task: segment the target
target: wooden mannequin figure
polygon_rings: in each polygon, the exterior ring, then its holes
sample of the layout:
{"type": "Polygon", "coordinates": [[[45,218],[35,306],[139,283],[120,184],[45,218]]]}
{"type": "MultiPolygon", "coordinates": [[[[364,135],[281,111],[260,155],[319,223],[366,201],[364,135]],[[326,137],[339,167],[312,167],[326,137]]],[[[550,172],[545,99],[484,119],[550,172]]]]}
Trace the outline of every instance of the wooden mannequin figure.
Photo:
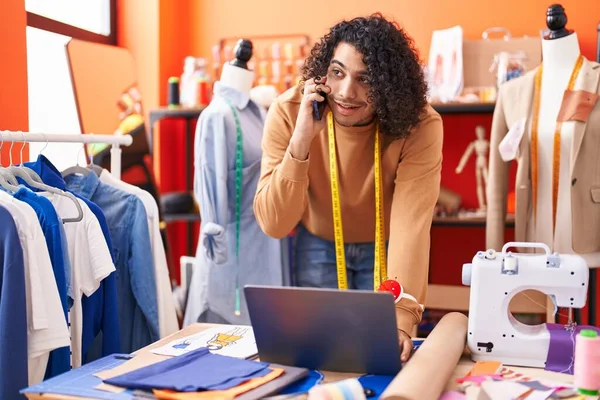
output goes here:
{"type": "Polygon", "coordinates": [[[476,139],[469,144],[464,153],[455,171],[458,174],[462,173],[464,166],[471,156],[474,151],[476,155],[476,167],[475,171],[476,175],[477,195],[479,205],[478,212],[485,212],[486,208],[485,193],[485,188],[487,187],[488,177],[488,163],[487,158],[490,146],[489,142],[485,137],[485,130],[483,126],[477,126],[475,130],[476,134],[476,139]]]}

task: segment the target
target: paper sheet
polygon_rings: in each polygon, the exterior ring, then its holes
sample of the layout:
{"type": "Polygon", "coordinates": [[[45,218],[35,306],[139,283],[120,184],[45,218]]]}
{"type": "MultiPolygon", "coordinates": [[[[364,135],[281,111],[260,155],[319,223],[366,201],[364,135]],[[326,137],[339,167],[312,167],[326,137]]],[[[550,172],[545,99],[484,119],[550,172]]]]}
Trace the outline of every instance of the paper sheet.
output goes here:
{"type": "Polygon", "coordinates": [[[243,359],[254,357],[258,353],[252,327],[246,326],[229,325],[225,326],[212,328],[205,330],[196,334],[174,340],[163,346],[150,350],[155,354],[169,356],[179,356],[202,347],[207,347],[211,353],[243,359]]]}
{"type": "Polygon", "coordinates": [[[555,391],[553,388],[552,390],[544,391],[534,391],[527,396],[527,400],[546,400],[550,398],[550,397],[555,391]]]}
{"type": "Polygon", "coordinates": [[[64,398],[73,396],[79,399],[132,399],[132,394],[121,389],[113,390],[98,389],[97,386],[102,384],[100,379],[95,375],[103,372],[118,368],[130,361],[125,361],[129,356],[126,354],[114,354],[91,362],[82,366],[32,386],[21,391],[29,397],[35,394],[45,393],[44,398],[48,397],[53,398],[64,398]]]}
{"type": "Polygon", "coordinates": [[[532,389],[519,383],[510,381],[486,381],[481,384],[481,388],[485,393],[489,399],[494,400],[514,399],[523,398],[523,396],[529,397],[529,396],[533,391],[532,389]]]}

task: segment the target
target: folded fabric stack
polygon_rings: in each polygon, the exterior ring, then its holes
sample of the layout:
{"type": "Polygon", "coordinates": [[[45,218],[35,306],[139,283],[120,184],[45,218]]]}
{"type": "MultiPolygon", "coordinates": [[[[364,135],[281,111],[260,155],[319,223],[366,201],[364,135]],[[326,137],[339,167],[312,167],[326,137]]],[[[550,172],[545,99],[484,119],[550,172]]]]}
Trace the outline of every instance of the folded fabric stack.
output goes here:
{"type": "Polygon", "coordinates": [[[103,381],[108,384],[125,388],[152,391],[156,397],[163,399],[201,399],[205,398],[230,399],[240,394],[255,388],[276,378],[283,373],[283,369],[271,368],[269,363],[245,360],[211,353],[206,347],[202,347],[186,354],[147,366],[140,369],[103,381]]]}

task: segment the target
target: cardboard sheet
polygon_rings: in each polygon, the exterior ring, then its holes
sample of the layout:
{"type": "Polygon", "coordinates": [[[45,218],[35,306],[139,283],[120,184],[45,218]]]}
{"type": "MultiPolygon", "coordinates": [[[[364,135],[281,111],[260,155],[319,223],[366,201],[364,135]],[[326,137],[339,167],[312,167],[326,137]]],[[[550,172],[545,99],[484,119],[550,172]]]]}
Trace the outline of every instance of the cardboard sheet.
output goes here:
{"type": "Polygon", "coordinates": [[[118,367],[127,361],[130,355],[122,354],[116,354],[105,357],[63,374],[27,388],[21,392],[25,394],[32,393],[47,393],[76,396],[86,398],[104,399],[125,400],[133,399],[132,392],[123,390],[122,389],[118,392],[112,392],[96,389],[96,386],[102,383],[101,379],[94,375],[98,372],[118,367]]]}

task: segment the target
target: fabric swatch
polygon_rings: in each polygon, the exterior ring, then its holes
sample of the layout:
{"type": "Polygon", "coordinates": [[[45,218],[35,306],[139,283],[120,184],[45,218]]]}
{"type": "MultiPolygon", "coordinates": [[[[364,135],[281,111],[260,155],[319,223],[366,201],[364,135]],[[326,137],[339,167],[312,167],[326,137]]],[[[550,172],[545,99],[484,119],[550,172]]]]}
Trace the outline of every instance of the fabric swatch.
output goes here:
{"type": "Polygon", "coordinates": [[[134,389],[148,389],[171,390],[179,392],[192,392],[204,390],[225,390],[230,389],[252,378],[262,377],[270,373],[269,364],[260,362],[244,360],[210,353],[206,347],[202,347],[187,354],[156,363],[122,375],[105,380],[104,383],[134,389]]]}
{"type": "Polygon", "coordinates": [[[156,398],[163,400],[202,400],[206,399],[217,400],[228,400],[247,392],[273,380],[279,377],[285,371],[280,368],[273,368],[268,374],[262,377],[253,378],[233,388],[227,390],[217,391],[212,390],[200,392],[189,392],[185,393],[163,390],[154,390],[153,392],[156,398]]]}
{"type": "Polygon", "coordinates": [[[545,369],[546,370],[562,373],[573,374],[575,346],[576,335],[583,329],[590,329],[600,333],[600,329],[596,327],[584,325],[577,326],[574,332],[566,330],[564,325],[560,324],[553,324],[547,323],[546,326],[550,333],[550,342],[545,369]]]}

